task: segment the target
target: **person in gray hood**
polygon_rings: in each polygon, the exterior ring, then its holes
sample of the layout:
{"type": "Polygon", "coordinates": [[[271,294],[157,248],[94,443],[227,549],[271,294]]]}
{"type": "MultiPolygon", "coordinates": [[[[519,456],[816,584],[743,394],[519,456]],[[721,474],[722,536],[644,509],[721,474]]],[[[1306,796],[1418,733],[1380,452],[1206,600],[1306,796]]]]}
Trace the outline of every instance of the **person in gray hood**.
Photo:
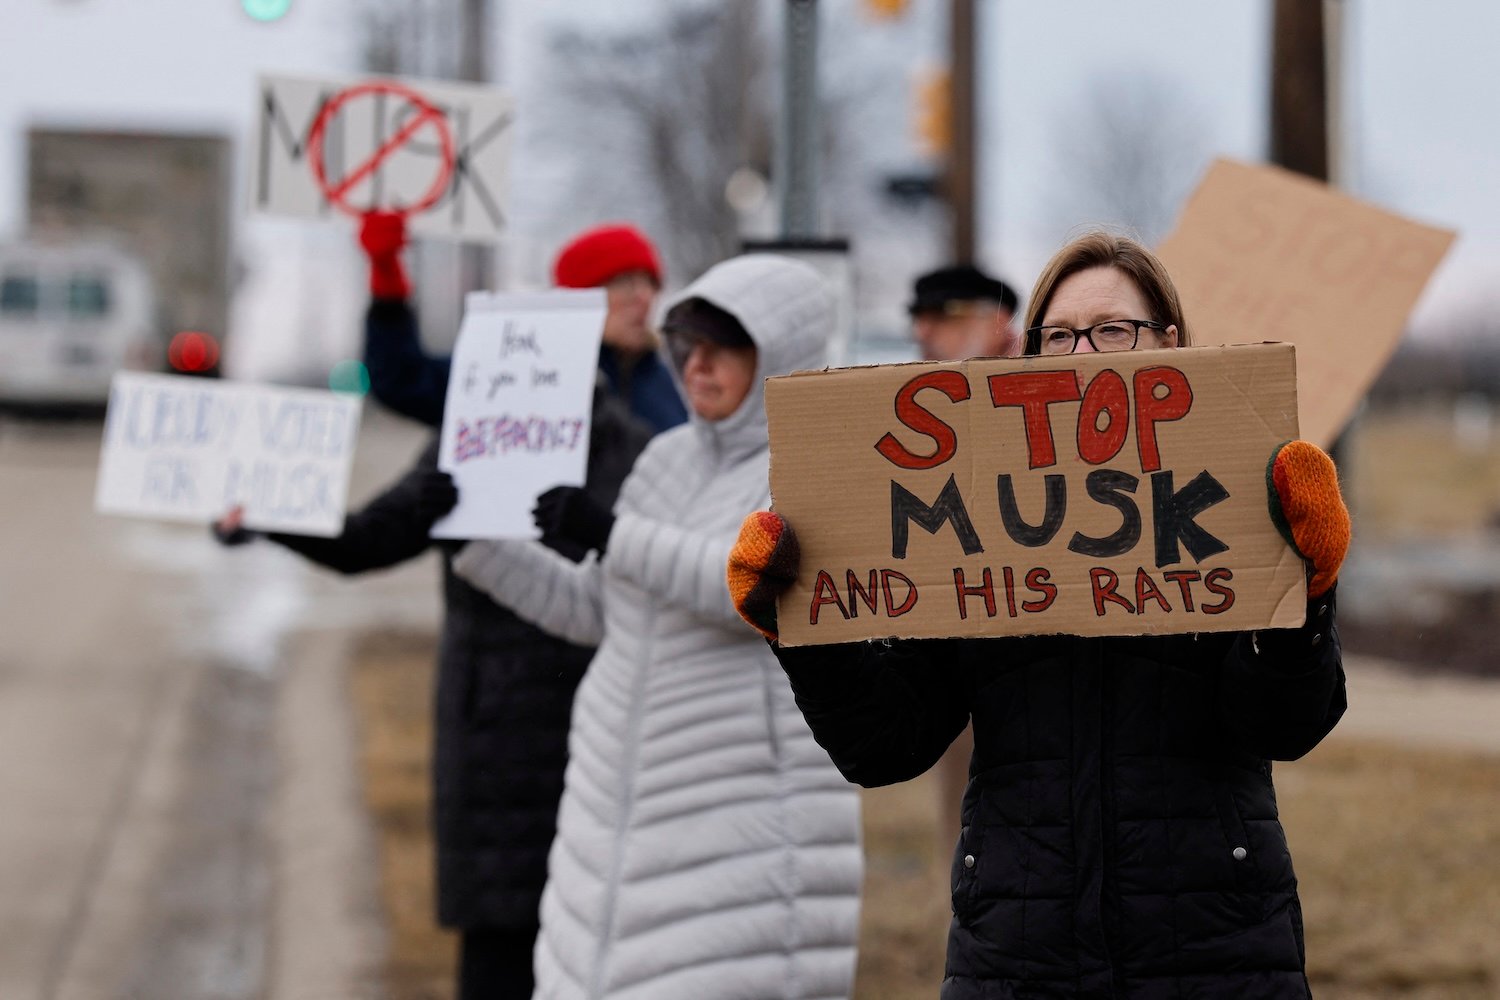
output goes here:
{"type": "Polygon", "coordinates": [[[858,798],[814,740],[768,647],[735,612],[723,569],[744,515],[768,504],[768,442],[762,379],[821,365],[836,311],[828,285],[807,265],[771,255],[747,255],[719,264],[678,295],[664,325],[669,355],[692,411],[689,423],[655,437],[627,479],[614,512],[592,510],[553,490],[538,517],[578,529],[600,553],[575,564],[532,542],[472,542],[454,561],[457,572],[521,616],[570,641],[599,646],[575,697],[565,786],[543,899],[535,963],[538,997],[547,1000],[709,1000],[734,997],[845,998],[852,988],[862,871],[858,798]]]}

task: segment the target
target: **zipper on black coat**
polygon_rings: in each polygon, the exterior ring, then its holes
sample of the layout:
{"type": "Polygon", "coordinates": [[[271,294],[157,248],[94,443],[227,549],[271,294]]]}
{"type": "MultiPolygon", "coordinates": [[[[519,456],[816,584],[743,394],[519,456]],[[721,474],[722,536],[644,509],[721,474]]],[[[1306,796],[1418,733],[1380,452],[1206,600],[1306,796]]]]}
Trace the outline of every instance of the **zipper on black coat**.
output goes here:
{"type": "Polygon", "coordinates": [[[1122,911],[1117,873],[1116,836],[1118,825],[1115,789],[1116,734],[1114,692],[1117,685],[1110,665],[1105,662],[1104,640],[1093,640],[1092,650],[1099,681],[1099,701],[1100,821],[1102,870],[1100,920],[1104,938],[1105,960],[1111,971],[1113,991],[1117,996],[1125,996],[1125,986],[1120,969],[1113,961],[1109,946],[1118,936],[1122,911]]]}
{"type": "Polygon", "coordinates": [[[1104,786],[1109,783],[1105,744],[1104,670],[1099,640],[1074,636],[1066,641],[1067,658],[1074,683],[1072,719],[1072,758],[1070,769],[1075,859],[1079,888],[1074,919],[1077,948],[1077,989],[1080,996],[1097,997],[1114,993],[1114,967],[1109,948],[1110,929],[1105,905],[1107,861],[1104,852],[1109,839],[1105,813],[1104,786]]]}

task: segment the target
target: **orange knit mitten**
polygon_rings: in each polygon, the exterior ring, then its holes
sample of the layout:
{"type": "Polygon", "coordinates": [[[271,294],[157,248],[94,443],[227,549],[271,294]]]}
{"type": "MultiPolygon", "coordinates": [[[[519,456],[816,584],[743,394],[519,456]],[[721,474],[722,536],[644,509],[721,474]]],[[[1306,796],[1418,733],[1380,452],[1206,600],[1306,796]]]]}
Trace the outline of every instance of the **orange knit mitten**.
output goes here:
{"type": "Polygon", "coordinates": [[[777,640],[776,600],[795,580],[800,560],[800,550],[793,529],[783,517],[771,511],[759,511],[749,515],[743,522],[738,538],[730,553],[727,568],[728,585],[736,609],[744,620],[771,641],[777,640]]]}
{"type": "Polygon", "coordinates": [[[1267,466],[1268,499],[1271,517],[1281,534],[1300,556],[1310,564],[1308,595],[1312,598],[1323,596],[1334,584],[1351,539],[1351,521],[1339,488],[1337,469],[1329,456],[1314,444],[1300,439],[1284,443],[1274,451],[1267,466]]]}

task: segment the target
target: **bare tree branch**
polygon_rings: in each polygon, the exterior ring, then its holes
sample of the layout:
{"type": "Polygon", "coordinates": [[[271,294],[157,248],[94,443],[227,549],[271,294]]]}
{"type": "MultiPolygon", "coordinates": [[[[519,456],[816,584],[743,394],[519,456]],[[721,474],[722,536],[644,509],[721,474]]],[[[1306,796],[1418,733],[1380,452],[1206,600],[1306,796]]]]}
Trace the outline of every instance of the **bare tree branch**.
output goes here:
{"type": "Polygon", "coordinates": [[[1066,227],[1083,223],[1103,223],[1128,227],[1152,244],[1167,232],[1182,201],[1193,184],[1197,169],[1209,151],[1209,128],[1188,98],[1161,77],[1134,78],[1130,87],[1112,86],[1108,77],[1092,81],[1090,97],[1077,115],[1066,117],[1057,144],[1059,191],[1053,211],[1066,227]]]}
{"type": "Polygon", "coordinates": [[[674,274],[691,277],[738,249],[738,218],[724,196],[725,184],[734,170],[749,163],[764,168],[770,130],[764,47],[757,3],[740,0],[729,4],[702,2],[671,5],[658,21],[605,36],[576,28],[555,32],[550,43],[555,68],[552,90],[562,103],[566,140],[576,148],[593,149],[603,133],[625,137],[621,153],[604,161],[598,156],[580,157],[576,184],[597,199],[601,190],[637,192],[630,203],[607,207],[608,214],[646,216],[661,229],[663,250],[674,274]]]}

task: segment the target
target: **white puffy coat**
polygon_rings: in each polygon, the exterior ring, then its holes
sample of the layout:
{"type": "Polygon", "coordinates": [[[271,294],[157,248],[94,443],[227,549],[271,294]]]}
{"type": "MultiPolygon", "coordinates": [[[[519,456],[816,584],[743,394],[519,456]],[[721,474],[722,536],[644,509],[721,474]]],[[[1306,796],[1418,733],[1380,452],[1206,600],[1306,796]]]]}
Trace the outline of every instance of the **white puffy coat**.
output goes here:
{"type": "Polygon", "coordinates": [[[677,298],[701,297],[735,316],[757,344],[759,369],[753,389],[734,415],[713,424],[697,418],[655,438],[622,487],[606,558],[574,564],[533,542],[471,542],[454,564],[463,576],[544,629],[577,642],[600,645],[574,701],[565,786],[541,909],[541,930],[535,955],[537,997],[546,1000],[788,1000],[847,997],[852,987],[862,871],[858,797],[812,738],[783,673],[762,639],[736,616],[726,584],[726,557],[745,514],[768,506],[768,450],[761,378],[821,365],[835,306],[826,284],[807,266],[769,255],[751,255],[718,264],[677,298]]]}

